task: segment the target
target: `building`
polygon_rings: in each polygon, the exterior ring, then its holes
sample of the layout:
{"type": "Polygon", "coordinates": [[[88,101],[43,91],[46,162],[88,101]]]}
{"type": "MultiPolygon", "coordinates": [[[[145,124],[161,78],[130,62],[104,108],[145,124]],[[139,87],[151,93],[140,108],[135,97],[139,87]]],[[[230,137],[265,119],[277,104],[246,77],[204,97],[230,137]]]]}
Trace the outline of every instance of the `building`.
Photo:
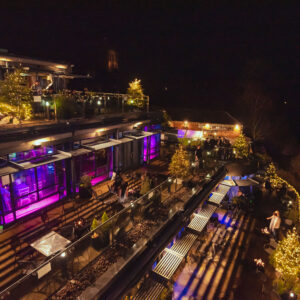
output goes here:
{"type": "Polygon", "coordinates": [[[85,121],[71,123],[32,127],[17,129],[7,129],[0,132],[1,139],[0,150],[0,225],[8,226],[25,217],[33,214],[50,205],[55,205],[62,200],[75,194],[79,191],[80,178],[84,175],[88,175],[92,178],[91,183],[95,185],[111,177],[113,170],[125,170],[136,168],[143,164],[147,164],[151,160],[159,156],[160,134],[157,130],[161,127],[157,124],[158,116],[154,113],[130,113],[125,120],[123,116],[113,118],[108,116],[100,121],[85,121]]]}
{"type": "Polygon", "coordinates": [[[28,79],[28,83],[29,87],[34,88],[35,86],[41,90],[48,89],[51,87],[56,91],[61,90],[67,87],[67,83],[69,79],[73,78],[74,75],[71,75],[73,65],[68,64],[59,62],[56,62],[14,55],[2,50],[0,53],[0,80],[3,80],[5,73],[10,71],[16,68],[24,68],[24,74],[28,79]]]}
{"type": "Polygon", "coordinates": [[[241,123],[227,112],[225,111],[218,111],[184,110],[180,110],[172,109],[168,111],[172,120],[169,125],[174,128],[177,132],[177,137],[180,138],[186,137],[189,138],[202,139],[218,137],[223,137],[228,139],[232,142],[242,131],[243,127],[241,123]]]}

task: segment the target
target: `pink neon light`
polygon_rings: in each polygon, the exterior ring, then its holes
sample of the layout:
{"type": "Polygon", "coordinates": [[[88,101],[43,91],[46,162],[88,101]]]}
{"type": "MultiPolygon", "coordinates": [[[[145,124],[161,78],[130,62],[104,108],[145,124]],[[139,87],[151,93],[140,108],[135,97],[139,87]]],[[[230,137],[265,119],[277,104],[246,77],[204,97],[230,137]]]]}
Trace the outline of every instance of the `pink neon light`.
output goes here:
{"type": "MultiPolygon", "coordinates": [[[[23,208],[16,211],[16,218],[19,219],[23,217],[41,209],[59,200],[59,195],[57,192],[57,194],[42,200],[36,203],[31,204],[23,208]]],[[[5,223],[9,223],[15,220],[12,213],[11,213],[5,216],[5,223]]]]}
{"type": "Polygon", "coordinates": [[[103,176],[96,177],[91,180],[91,182],[92,186],[96,185],[96,184],[101,182],[105,180],[106,178],[107,180],[107,175],[103,175],[103,176]]]}

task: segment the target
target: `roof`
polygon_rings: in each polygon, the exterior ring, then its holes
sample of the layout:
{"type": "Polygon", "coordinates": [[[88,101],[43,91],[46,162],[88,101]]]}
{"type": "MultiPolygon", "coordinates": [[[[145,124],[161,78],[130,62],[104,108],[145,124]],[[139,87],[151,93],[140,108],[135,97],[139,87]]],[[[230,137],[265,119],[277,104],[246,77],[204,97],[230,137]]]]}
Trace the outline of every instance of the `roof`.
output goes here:
{"type": "Polygon", "coordinates": [[[57,65],[61,65],[65,67],[67,67],[71,64],[65,62],[53,60],[48,60],[37,58],[28,57],[20,55],[16,55],[11,53],[6,53],[0,52],[0,58],[3,58],[0,60],[4,61],[7,59],[8,62],[12,61],[17,62],[25,63],[29,64],[46,65],[51,65],[55,66],[57,65]]]}
{"type": "Polygon", "coordinates": [[[181,109],[177,109],[173,108],[168,110],[169,115],[170,115],[172,120],[177,121],[184,121],[186,120],[190,122],[208,123],[223,124],[228,124],[233,125],[240,122],[228,113],[229,112],[223,111],[209,111],[201,110],[181,109]]]}

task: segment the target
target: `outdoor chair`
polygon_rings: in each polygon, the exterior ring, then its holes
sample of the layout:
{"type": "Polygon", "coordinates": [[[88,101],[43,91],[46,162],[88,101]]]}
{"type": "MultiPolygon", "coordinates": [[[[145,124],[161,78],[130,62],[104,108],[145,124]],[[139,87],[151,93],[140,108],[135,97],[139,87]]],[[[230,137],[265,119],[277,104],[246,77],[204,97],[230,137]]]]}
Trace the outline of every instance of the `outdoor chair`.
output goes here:
{"type": "Polygon", "coordinates": [[[75,233],[73,225],[68,225],[61,227],[59,230],[59,232],[62,236],[71,241],[74,241],[75,239],[75,233]]]}

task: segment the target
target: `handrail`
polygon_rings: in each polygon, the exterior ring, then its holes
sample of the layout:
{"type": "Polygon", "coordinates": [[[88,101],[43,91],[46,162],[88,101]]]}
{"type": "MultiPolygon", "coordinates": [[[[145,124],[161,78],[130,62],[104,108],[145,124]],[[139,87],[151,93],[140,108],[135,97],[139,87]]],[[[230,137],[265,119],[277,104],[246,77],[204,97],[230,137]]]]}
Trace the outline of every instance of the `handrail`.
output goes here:
{"type": "MultiPolygon", "coordinates": [[[[77,240],[66,247],[65,249],[61,250],[55,254],[50,258],[31,271],[31,272],[22,277],[6,288],[4,290],[0,291],[0,296],[3,296],[8,292],[31,276],[33,275],[40,269],[58,257],[63,253],[67,251],[72,248],[78,244],[83,240],[89,237],[93,233],[97,230],[99,229],[106,224],[107,224],[115,218],[130,209],[131,209],[131,205],[130,205],[114,215],[105,222],[101,224],[94,229],[89,231],[88,233],[81,237],[77,240]]],[[[168,182],[169,178],[142,196],[137,199],[133,201],[130,202],[133,203],[133,204],[140,200],[159,188],[164,184],[168,182]]]]}

